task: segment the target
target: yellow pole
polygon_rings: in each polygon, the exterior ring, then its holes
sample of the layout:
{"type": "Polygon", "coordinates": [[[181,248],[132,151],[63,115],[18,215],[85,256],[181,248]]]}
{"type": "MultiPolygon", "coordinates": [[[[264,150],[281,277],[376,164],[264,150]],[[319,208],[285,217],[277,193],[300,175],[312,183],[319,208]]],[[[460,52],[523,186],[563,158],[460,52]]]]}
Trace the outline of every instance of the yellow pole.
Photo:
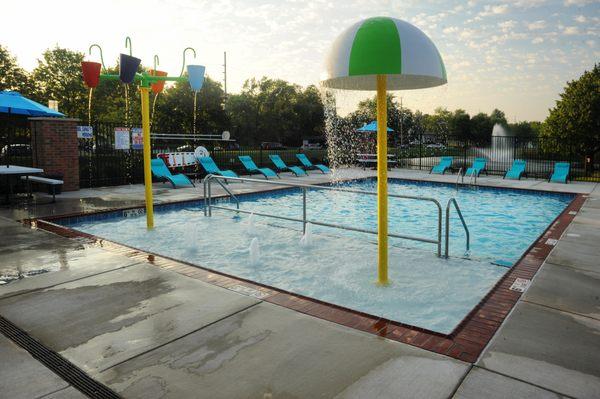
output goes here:
{"type": "Polygon", "coordinates": [[[152,177],[151,170],[151,154],[150,131],[149,100],[150,87],[140,87],[142,120],[143,146],[144,173],[145,195],[147,228],[151,230],[154,226],[153,209],[152,177]]]}
{"type": "Polygon", "coordinates": [[[378,285],[388,285],[388,202],[387,179],[387,107],[386,84],[386,75],[377,75],[377,159],[378,181],[377,193],[378,205],[378,285]]]}

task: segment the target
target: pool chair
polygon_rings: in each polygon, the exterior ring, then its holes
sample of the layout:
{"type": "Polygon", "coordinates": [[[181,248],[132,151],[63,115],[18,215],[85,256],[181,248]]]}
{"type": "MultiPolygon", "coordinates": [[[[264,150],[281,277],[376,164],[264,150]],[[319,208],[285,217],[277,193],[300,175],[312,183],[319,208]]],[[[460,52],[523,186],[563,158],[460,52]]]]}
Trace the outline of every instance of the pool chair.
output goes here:
{"type": "Polygon", "coordinates": [[[197,159],[200,164],[208,174],[218,175],[225,177],[240,177],[236,173],[230,170],[220,170],[214,161],[210,156],[205,157],[197,157],[197,159]]]}
{"type": "Polygon", "coordinates": [[[287,166],[284,161],[283,161],[279,155],[269,155],[269,157],[275,166],[278,172],[289,171],[295,174],[296,176],[307,175],[307,173],[299,167],[295,166],[287,166]]]}
{"type": "Polygon", "coordinates": [[[330,173],[331,171],[327,166],[320,164],[312,164],[305,154],[299,153],[301,154],[296,154],[296,156],[306,170],[314,169],[318,169],[323,173],[330,173]]]}
{"type": "Polygon", "coordinates": [[[451,168],[453,160],[453,156],[443,156],[437,166],[431,167],[430,173],[439,174],[445,174],[446,170],[451,168]]]}
{"type": "Polygon", "coordinates": [[[485,158],[475,158],[472,167],[468,168],[465,173],[465,176],[470,176],[474,175],[478,177],[483,172],[485,172],[487,176],[486,166],[486,162],[487,162],[485,158]]]}
{"type": "Polygon", "coordinates": [[[158,179],[162,181],[169,181],[173,186],[173,188],[177,188],[180,186],[190,185],[195,186],[188,177],[183,174],[177,174],[173,175],[166,165],[163,159],[159,158],[151,159],[151,166],[152,174],[158,179]]]}
{"type": "Polygon", "coordinates": [[[267,179],[270,177],[279,177],[272,169],[268,168],[258,168],[250,156],[238,156],[239,159],[248,172],[253,173],[257,172],[263,175],[267,179]]]}
{"type": "Polygon", "coordinates": [[[567,162],[557,162],[554,166],[554,170],[549,179],[549,182],[558,182],[566,184],[569,176],[570,168],[570,164],[567,162]]]}
{"type": "Polygon", "coordinates": [[[512,165],[510,169],[506,172],[503,178],[508,179],[516,179],[520,180],[521,178],[525,173],[526,165],[526,161],[522,160],[514,160],[512,165]]]}

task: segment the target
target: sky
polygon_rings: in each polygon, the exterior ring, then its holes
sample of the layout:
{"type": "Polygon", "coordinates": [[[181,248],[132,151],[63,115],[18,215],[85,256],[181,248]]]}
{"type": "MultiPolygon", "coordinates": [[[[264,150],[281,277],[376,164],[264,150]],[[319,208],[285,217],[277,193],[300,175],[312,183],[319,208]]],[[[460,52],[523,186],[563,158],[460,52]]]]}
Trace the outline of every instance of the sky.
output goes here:
{"type": "MultiPolygon", "coordinates": [[[[125,52],[125,36],[131,36],[134,55],[142,59],[143,64],[151,66],[154,54],[159,55],[159,68],[177,76],[181,70],[183,49],[189,45],[197,50],[197,59],[188,56],[188,63],[207,65],[207,75],[216,80],[223,80],[223,51],[227,52],[227,86],[230,93],[239,92],[246,78],[264,76],[283,79],[304,86],[318,83],[324,68],[324,60],[332,42],[345,28],[362,19],[374,16],[390,16],[410,22],[426,33],[436,45],[444,60],[449,83],[442,87],[393,93],[409,108],[431,113],[436,107],[461,108],[472,114],[492,111],[495,107],[505,111],[510,121],[544,120],[568,80],[574,80],[600,60],[600,0],[507,0],[503,1],[381,0],[160,0],[103,1],[99,2],[56,0],[50,1],[34,0],[24,9],[22,2],[3,2],[0,29],[0,44],[6,46],[26,70],[33,69],[44,50],[57,45],[87,53],[90,44],[97,43],[103,47],[105,63],[115,65],[119,52],[125,52]]],[[[338,107],[342,114],[351,111],[358,101],[374,94],[367,92],[338,92],[338,107]]],[[[94,52],[87,59],[99,60],[98,52],[94,52]]]]}

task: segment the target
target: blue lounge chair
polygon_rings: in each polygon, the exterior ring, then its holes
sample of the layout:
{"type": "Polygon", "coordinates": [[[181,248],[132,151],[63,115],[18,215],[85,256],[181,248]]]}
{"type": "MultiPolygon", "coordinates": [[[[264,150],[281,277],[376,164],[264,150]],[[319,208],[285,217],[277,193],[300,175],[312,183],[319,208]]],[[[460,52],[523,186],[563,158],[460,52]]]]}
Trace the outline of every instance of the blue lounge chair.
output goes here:
{"type": "Polygon", "coordinates": [[[300,168],[296,166],[287,166],[284,161],[283,161],[279,155],[269,155],[269,157],[275,166],[278,172],[279,171],[289,171],[293,172],[296,176],[304,175],[308,175],[305,171],[300,168]]]}
{"type": "Polygon", "coordinates": [[[526,161],[522,160],[514,160],[512,165],[510,169],[506,172],[503,178],[513,179],[517,179],[520,180],[521,178],[525,173],[526,165],[526,161]]]}
{"type": "Polygon", "coordinates": [[[487,162],[485,158],[475,158],[474,163],[473,161],[473,166],[467,169],[465,173],[465,176],[470,176],[475,175],[478,177],[481,173],[482,172],[486,172],[487,175],[486,166],[486,162],[487,162]]]}
{"type": "Polygon", "coordinates": [[[159,158],[151,159],[151,169],[154,176],[158,179],[162,181],[169,181],[173,186],[173,188],[177,188],[179,186],[190,185],[195,186],[188,177],[183,174],[179,174],[173,175],[166,165],[163,159],[159,158]]]}
{"type": "Polygon", "coordinates": [[[310,160],[305,156],[307,155],[300,153],[302,154],[295,154],[298,159],[302,164],[306,170],[314,169],[318,169],[323,173],[330,173],[331,171],[329,168],[324,165],[320,164],[312,164],[310,160]]]}
{"type": "Polygon", "coordinates": [[[549,182],[555,182],[566,183],[569,176],[570,168],[570,164],[567,162],[557,162],[554,166],[554,170],[549,179],[549,182]]]}
{"type": "Polygon", "coordinates": [[[453,160],[453,156],[443,156],[437,166],[431,167],[430,173],[439,174],[445,174],[446,170],[451,168],[453,160]]]}
{"type": "Polygon", "coordinates": [[[200,164],[208,174],[218,175],[226,177],[240,177],[236,173],[230,170],[220,170],[214,161],[210,156],[205,157],[198,157],[197,159],[200,164]]]}
{"type": "Polygon", "coordinates": [[[248,172],[252,173],[257,172],[263,175],[267,180],[269,176],[270,177],[279,177],[272,169],[268,168],[258,168],[250,156],[238,156],[239,159],[248,172]]]}

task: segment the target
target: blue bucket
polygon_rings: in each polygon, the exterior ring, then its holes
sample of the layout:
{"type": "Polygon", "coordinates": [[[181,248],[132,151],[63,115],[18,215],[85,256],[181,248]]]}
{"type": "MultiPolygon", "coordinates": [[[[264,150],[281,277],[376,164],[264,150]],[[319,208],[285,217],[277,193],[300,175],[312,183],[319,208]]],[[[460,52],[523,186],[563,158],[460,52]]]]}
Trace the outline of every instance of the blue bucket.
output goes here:
{"type": "Polygon", "coordinates": [[[204,80],[205,66],[201,65],[187,65],[188,79],[191,87],[193,91],[198,91],[202,88],[204,80]]]}
{"type": "Polygon", "coordinates": [[[126,84],[130,84],[134,81],[137,70],[141,62],[141,59],[128,55],[120,53],[119,72],[119,77],[122,82],[126,84]]]}

